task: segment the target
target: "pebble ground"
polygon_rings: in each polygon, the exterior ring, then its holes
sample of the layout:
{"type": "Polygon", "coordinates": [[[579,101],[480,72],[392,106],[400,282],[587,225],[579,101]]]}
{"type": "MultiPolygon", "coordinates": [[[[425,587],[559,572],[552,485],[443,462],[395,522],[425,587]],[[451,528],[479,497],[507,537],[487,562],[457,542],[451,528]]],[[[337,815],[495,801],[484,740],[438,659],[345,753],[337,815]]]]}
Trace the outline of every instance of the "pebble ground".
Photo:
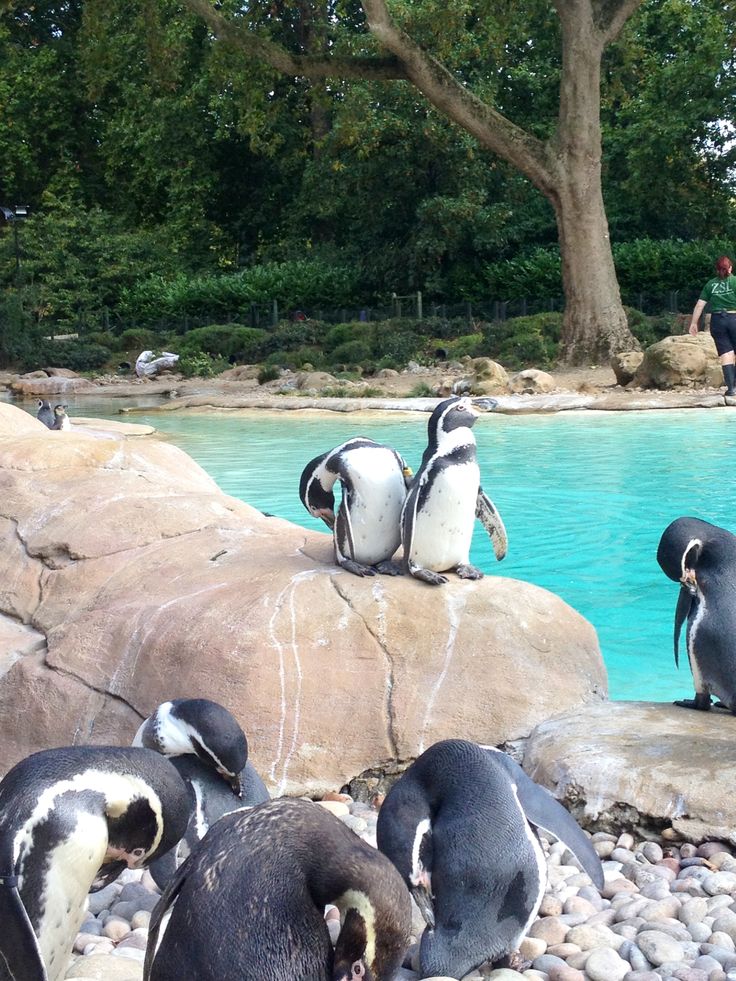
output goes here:
{"type": "MultiPolygon", "coordinates": [[[[591,838],[604,866],[605,884],[600,894],[562,843],[544,841],[550,880],[538,916],[519,948],[524,963],[522,972],[503,969],[484,975],[496,981],[612,981],[736,981],[736,859],[733,848],[719,841],[698,846],[667,839],[667,830],[659,841],[640,841],[629,835],[594,834],[591,838]]],[[[148,872],[125,871],[117,881],[90,896],[89,913],[77,937],[66,978],[105,981],[141,981],[150,914],[160,895],[148,872]]],[[[376,808],[333,794],[336,799],[320,802],[375,847],[376,808]]],[[[396,981],[419,980],[416,941],[411,947],[396,981]]],[[[340,928],[336,910],[327,912],[327,925],[334,940],[340,928]]],[[[413,939],[417,940],[425,924],[415,908],[413,939]]],[[[481,981],[481,973],[467,975],[468,981],[481,981]]]]}

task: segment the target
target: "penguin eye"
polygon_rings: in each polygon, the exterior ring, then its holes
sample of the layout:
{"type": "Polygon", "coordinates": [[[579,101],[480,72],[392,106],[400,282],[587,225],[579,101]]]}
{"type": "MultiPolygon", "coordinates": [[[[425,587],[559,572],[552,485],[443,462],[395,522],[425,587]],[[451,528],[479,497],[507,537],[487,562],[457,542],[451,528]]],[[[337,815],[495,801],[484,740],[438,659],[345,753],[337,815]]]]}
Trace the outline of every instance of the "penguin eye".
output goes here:
{"type": "Polygon", "coordinates": [[[145,855],[146,851],[144,848],[140,847],[135,849],[130,853],[132,857],[136,859],[136,860],[140,859],[145,855]]]}
{"type": "Polygon", "coordinates": [[[352,978],[361,978],[365,977],[365,966],[362,960],[357,960],[359,961],[354,962],[351,968],[351,972],[352,978]]]}

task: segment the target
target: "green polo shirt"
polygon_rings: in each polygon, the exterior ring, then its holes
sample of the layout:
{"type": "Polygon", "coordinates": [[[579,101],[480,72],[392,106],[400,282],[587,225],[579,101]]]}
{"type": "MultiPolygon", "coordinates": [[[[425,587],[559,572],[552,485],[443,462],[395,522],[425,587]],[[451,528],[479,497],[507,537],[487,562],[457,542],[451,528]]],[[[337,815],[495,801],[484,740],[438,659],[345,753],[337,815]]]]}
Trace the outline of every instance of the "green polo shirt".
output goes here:
{"type": "Polygon", "coordinates": [[[714,278],[708,281],[700,295],[700,300],[705,300],[710,304],[711,312],[715,312],[727,310],[736,312],[736,276],[732,275],[724,278],[714,278]]]}

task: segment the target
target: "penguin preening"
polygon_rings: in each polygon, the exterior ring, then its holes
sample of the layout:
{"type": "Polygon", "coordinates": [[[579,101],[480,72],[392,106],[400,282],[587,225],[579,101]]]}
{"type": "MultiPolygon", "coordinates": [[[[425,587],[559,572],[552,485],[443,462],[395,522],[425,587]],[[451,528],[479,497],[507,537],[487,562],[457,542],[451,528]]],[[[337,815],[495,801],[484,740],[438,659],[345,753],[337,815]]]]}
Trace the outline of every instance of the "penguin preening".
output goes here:
{"type": "Polygon", "coordinates": [[[247,740],[238,722],[230,712],[218,703],[205,699],[177,699],[163,703],[143,722],[135,736],[133,744],[146,747],[169,757],[188,788],[191,812],[186,832],[176,846],[151,865],[150,870],[155,881],[163,889],[177,868],[215,821],[229,812],[270,800],[265,785],[248,759],[247,740]]]}
{"type": "Polygon", "coordinates": [[[58,981],[65,976],[74,940],[85,912],[87,896],[99,871],[108,882],[126,866],[140,869],[173,846],[183,835],[189,814],[186,787],[171,763],[151,750],[113,747],[71,747],[37,752],[14,766],[0,783],[0,980],[6,981],[58,981]]]}
{"type": "Polygon", "coordinates": [[[53,413],[54,419],[53,426],[49,428],[56,430],[71,430],[71,423],[66,411],[67,406],[62,404],[58,404],[54,406],[53,413]]]}
{"type": "Polygon", "coordinates": [[[715,696],[736,715],[736,536],[725,529],[694,517],[681,517],[672,522],[665,530],[658,545],[657,560],[665,575],[681,585],[674,618],[674,649],[675,663],[679,668],[679,636],[686,621],[686,647],[695,689],[695,699],[676,700],[675,705],[707,711],[711,706],[711,695],[715,696]]]}
{"type": "Polygon", "coordinates": [[[304,468],[300,482],[300,500],[313,517],[320,518],[332,529],[336,561],[341,567],[358,576],[371,576],[379,573],[393,575],[401,574],[401,567],[391,560],[401,541],[400,517],[411,472],[397,451],[365,437],[357,436],[314,459],[304,468]],[[342,486],[342,499],[336,516],[333,488],[338,480],[342,486]]]}
{"type": "Polygon", "coordinates": [[[410,896],[390,860],[366,843],[321,805],[300,799],[280,798],[252,809],[223,816],[198,845],[167,888],[152,914],[144,971],[145,981],[180,981],[184,978],[212,981],[229,978],[245,981],[284,981],[287,977],[304,981],[390,981],[400,966],[409,940],[411,924],[410,896]],[[334,951],[324,919],[325,904],[333,903],[341,912],[342,927],[334,951]],[[172,906],[171,918],[159,945],[162,920],[172,906]],[[237,938],[236,942],[212,943],[212,935],[237,938]]]}
{"type": "Polygon", "coordinates": [[[591,843],[571,816],[548,791],[534,783],[512,759],[500,751],[463,740],[445,740],[430,747],[404,773],[389,791],[378,815],[377,846],[395,863],[428,924],[419,943],[422,976],[441,975],[460,979],[485,962],[496,962],[513,954],[535,918],[545,890],[547,876],[545,857],[536,833],[537,827],[549,832],[569,847],[598,888],[603,888],[603,869],[591,843]]]}
{"type": "Polygon", "coordinates": [[[38,409],[36,418],[44,424],[47,428],[52,429],[54,428],[55,418],[48,401],[38,398],[38,409]]]}
{"type": "Polygon", "coordinates": [[[481,487],[475,440],[471,428],[479,415],[471,399],[454,397],[441,402],[431,414],[428,425],[428,441],[419,470],[408,492],[401,516],[401,533],[405,568],[412,576],[434,585],[442,584],[448,580],[442,573],[453,569],[460,578],[479,579],[484,574],[468,562],[475,519],[480,520],[490,537],[497,560],[503,559],[507,550],[507,535],[498,511],[481,487]]]}

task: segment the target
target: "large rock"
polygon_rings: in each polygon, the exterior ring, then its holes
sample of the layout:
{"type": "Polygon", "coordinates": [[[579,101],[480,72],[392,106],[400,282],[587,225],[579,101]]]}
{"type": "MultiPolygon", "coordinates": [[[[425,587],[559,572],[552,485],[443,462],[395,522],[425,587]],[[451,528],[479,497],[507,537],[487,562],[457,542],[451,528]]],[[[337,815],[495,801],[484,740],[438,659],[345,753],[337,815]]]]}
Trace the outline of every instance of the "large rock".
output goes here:
{"type": "Polygon", "coordinates": [[[524,768],[536,780],[551,789],[557,798],[564,802],[584,826],[607,827],[617,830],[626,825],[652,831],[670,824],[681,836],[696,842],[712,838],[729,840],[736,846],[736,819],[733,803],[736,798],[736,770],[733,766],[736,718],[719,710],[704,713],[662,703],[611,702],[604,704],[590,704],[538,725],[525,746],[524,768]]]}
{"type": "Polygon", "coordinates": [[[646,349],[643,359],[632,381],[635,386],[659,388],[688,387],[719,387],[723,384],[722,373],[714,343],[709,332],[701,332],[694,337],[688,334],[669,336],[646,349]]]}
{"type": "Polygon", "coordinates": [[[639,368],[644,358],[644,353],[640,351],[628,351],[617,353],[612,355],[610,361],[610,365],[614,372],[617,384],[621,386],[627,385],[634,379],[639,368]]]}
{"type": "Polygon", "coordinates": [[[88,379],[81,377],[46,376],[44,372],[42,377],[33,377],[23,376],[12,381],[10,387],[13,392],[22,396],[39,396],[43,397],[72,395],[80,392],[87,393],[94,390],[96,386],[88,379]]]}
{"type": "Polygon", "coordinates": [[[546,372],[534,368],[523,370],[511,376],[508,381],[508,390],[513,393],[524,394],[539,394],[548,393],[554,390],[555,386],[554,378],[546,372]]]}
{"type": "Polygon", "coordinates": [[[0,770],[41,747],[78,742],[127,743],[156,704],[171,697],[200,695],[221,701],[240,719],[249,737],[254,762],[272,789],[281,792],[316,792],[337,787],[369,768],[382,769],[411,759],[438,738],[462,736],[493,744],[523,737],[546,718],[605,696],[606,678],[594,628],[556,596],[534,586],[496,577],[433,588],[410,578],[359,579],[334,566],[330,538],[265,515],[221,493],[209,476],[178,448],[157,440],[94,437],[86,432],[34,432],[25,412],[3,405],[0,412],[0,584],[0,609],[30,626],[46,641],[24,648],[0,680],[0,770]]]}

